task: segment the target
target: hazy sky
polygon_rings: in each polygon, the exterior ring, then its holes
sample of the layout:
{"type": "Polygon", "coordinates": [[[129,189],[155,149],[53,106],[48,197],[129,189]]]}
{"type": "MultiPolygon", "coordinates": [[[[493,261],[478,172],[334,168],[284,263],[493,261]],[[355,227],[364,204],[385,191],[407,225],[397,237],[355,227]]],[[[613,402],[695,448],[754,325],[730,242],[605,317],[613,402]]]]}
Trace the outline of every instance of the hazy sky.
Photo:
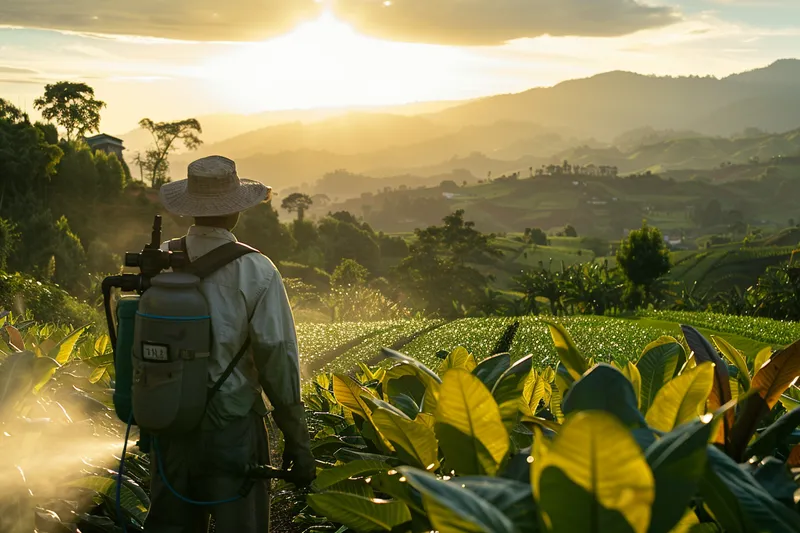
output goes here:
{"type": "Polygon", "coordinates": [[[0,95],[31,112],[31,103],[46,83],[64,79],[87,81],[108,104],[100,128],[111,133],[125,133],[142,117],[164,120],[221,112],[251,113],[265,110],[459,99],[522,90],[610,70],[628,70],[651,74],[711,74],[720,76],[765,65],[779,58],[800,57],[800,0],[219,0],[0,0],[0,95]]]}

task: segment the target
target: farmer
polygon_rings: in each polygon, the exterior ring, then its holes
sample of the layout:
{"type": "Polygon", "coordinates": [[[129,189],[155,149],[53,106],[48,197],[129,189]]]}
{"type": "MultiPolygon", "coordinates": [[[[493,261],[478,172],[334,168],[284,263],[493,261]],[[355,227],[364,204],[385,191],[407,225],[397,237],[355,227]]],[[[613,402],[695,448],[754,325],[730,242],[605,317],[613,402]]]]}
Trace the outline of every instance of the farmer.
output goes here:
{"type": "MultiPolygon", "coordinates": [[[[290,481],[302,488],[315,479],[315,469],[300,391],[298,352],[294,320],[281,277],[273,263],[261,253],[249,253],[229,263],[202,281],[200,287],[210,307],[213,344],[209,366],[209,389],[222,377],[229,366],[232,371],[210,400],[204,421],[195,431],[184,435],[159,437],[157,455],[152,462],[151,507],[144,529],[146,533],[193,533],[207,530],[210,516],[214,519],[216,533],[263,533],[269,530],[270,509],[269,480],[259,480],[241,497],[247,486],[243,470],[249,464],[270,464],[269,443],[265,418],[271,404],[273,419],[284,436],[283,469],[290,469],[290,481]]],[[[184,248],[191,262],[236,239],[232,233],[241,212],[271,198],[271,189],[261,183],[238,178],[234,161],[220,156],[211,156],[192,162],[188,168],[188,179],[166,184],[160,188],[160,199],[166,209],[173,214],[193,218],[194,222],[183,239],[164,243],[161,249],[172,248],[177,241],[184,248]]]]}

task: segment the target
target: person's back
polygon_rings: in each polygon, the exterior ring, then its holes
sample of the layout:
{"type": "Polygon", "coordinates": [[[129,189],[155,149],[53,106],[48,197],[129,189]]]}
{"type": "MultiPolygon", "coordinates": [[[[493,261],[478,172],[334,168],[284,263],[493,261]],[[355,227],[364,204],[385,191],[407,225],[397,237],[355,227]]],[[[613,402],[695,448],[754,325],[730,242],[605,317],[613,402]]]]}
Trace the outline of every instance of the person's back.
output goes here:
{"type": "MultiPolygon", "coordinates": [[[[273,416],[286,441],[283,468],[292,465],[292,481],[304,485],[313,480],[315,469],[301,401],[296,333],[291,310],[280,275],[271,261],[260,253],[248,253],[223,266],[202,280],[200,288],[210,306],[213,344],[209,369],[208,390],[218,389],[211,399],[202,425],[190,434],[159,439],[153,463],[152,504],[145,527],[146,532],[204,531],[211,513],[218,533],[267,531],[269,520],[269,487],[267,481],[256,481],[244,498],[237,497],[246,483],[243,473],[249,464],[269,464],[269,445],[264,419],[266,408],[261,395],[262,389],[274,408],[273,416]]],[[[189,167],[189,179],[162,187],[161,196],[165,207],[173,213],[194,217],[195,222],[185,237],[164,243],[165,248],[183,248],[192,263],[236,239],[231,231],[237,222],[239,212],[264,200],[270,190],[260,184],[237,179],[234,162],[218,156],[198,160],[189,167]]]]}

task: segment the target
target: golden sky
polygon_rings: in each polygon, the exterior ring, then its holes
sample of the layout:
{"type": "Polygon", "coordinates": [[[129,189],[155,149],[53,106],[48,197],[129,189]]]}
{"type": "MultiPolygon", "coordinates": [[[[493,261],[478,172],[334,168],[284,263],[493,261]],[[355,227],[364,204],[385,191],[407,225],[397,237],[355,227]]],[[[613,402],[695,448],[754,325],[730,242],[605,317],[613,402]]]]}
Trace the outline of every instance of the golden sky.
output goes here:
{"type": "Polygon", "coordinates": [[[626,70],[660,75],[709,74],[720,76],[768,64],[779,58],[800,56],[800,0],[371,0],[139,0],[135,2],[124,0],[1,0],[0,5],[0,96],[28,110],[45,83],[63,79],[87,81],[107,103],[101,129],[118,134],[131,130],[143,115],[160,121],[219,112],[252,113],[267,110],[360,105],[379,105],[431,100],[451,100],[518,91],[610,70],[626,70]]]}

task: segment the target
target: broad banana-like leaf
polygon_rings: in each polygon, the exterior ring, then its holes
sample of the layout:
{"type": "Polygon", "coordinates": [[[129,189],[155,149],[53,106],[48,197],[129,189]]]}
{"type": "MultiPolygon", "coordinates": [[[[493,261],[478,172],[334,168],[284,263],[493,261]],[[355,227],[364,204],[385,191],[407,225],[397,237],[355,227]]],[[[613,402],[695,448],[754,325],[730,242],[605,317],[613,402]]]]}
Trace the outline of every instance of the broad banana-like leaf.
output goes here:
{"type": "Polygon", "coordinates": [[[400,362],[402,366],[394,368],[383,377],[384,390],[388,390],[386,386],[388,381],[403,374],[399,372],[405,372],[405,375],[415,375],[425,385],[425,390],[421,404],[423,412],[432,414],[435,411],[438,400],[438,393],[441,382],[441,378],[435,373],[418,360],[396,351],[386,348],[382,348],[382,355],[387,358],[400,362]],[[390,372],[393,372],[393,376],[389,376],[390,372]],[[400,370],[404,366],[408,368],[400,370]]]}
{"type": "Polygon", "coordinates": [[[562,404],[563,413],[568,417],[573,413],[584,411],[604,411],[614,415],[624,424],[629,427],[644,427],[647,423],[637,407],[637,400],[633,387],[628,379],[618,370],[606,364],[599,364],[590,370],[571,386],[562,404]]]}
{"type": "Polygon", "coordinates": [[[663,385],[671,380],[675,374],[680,354],[683,350],[682,346],[672,337],[662,337],[646,347],[636,365],[641,377],[641,388],[640,401],[641,411],[646,413],[655,399],[656,395],[663,385]]]}
{"type": "Polygon", "coordinates": [[[323,491],[335,485],[340,482],[355,476],[366,476],[390,470],[392,467],[383,461],[365,460],[357,460],[336,467],[324,469],[320,471],[312,485],[315,491],[323,491]]]}
{"type": "Polygon", "coordinates": [[[553,441],[549,443],[536,428],[531,469],[532,488],[547,530],[556,533],[576,532],[597,533],[613,531],[630,531],[636,533],[645,533],[649,527],[655,494],[655,484],[653,475],[641,449],[627,428],[612,415],[598,411],[585,411],[571,415],[553,441]]]}
{"type": "Polygon", "coordinates": [[[411,464],[428,471],[433,471],[439,467],[438,452],[439,447],[434,431],[421,420],[412,420],[385,409],[379,408],[372,415],[375,426],[378,430],[393,446],[401,458],[411,464]]]}
{"type": "Polygon", "coordinates": [[[447,357],[442,361],[438,369],[440,375],[444,375],[447,370],[457,368],[464,369],[471,372],[477,367],[477,363],[473,355],[463,347],[457,347],[449,353],[447,357]]]}
{"type": "Polygon", "coordinates": [[[501,377],[511,366],[511,360],[509,353],[495,355],[482,360],[472,372],[485,384],[488,389],[492,390],[497,382],[501,377]]]}
{"type": "Polygon", "coordinates": [[[357,383],[351,377],[342,375],[335,374],[333,378],[333,383],[334,395],[337,401],[352,412],[365,420],[365,423],[371,425],[380,441],[375,444],[382,444],[389,451],[394,451],[390,442],[375,429],[372,419],[372,409],[362,396],[377,399],[370,390],[357,383]]]}
{"type": "Polygon", "coordinates": [[[747,449],[745,453],[745,457],[751,457],[755,456],[762,458],[771,455],[777,447],[787,439],[800,424],[800,408],[796,408],[782,416],[765,430],[747,449]]]}
{"type": "Polygon", "coordinates": [[[681,426],[658,440],[647,449],[646,457],[655,478],[656,498],[653,507],[653,513],[648,533],[667,533],[679,525],[698,489],[705,472],[707,461],[706,449],[714,428],[712,424],[700,420],[696,420],[681,426]]]}
{"type": "Polygon", "coordinates": [[[25,343],[21,334],[18,329],[10,325],[6,325],[4,328],[8,336],[9,340],[8,344],[11,349],[18,352],[25,350],[25,343]]]}
{"type": "Polygon", "coordinates": [[[65,337],[52,349],[48,355],[57,361],[61,365],[66,364],[71,358],[76,344],[81,336],[88,326],[83,326],[72,331],[65,337]]]}
{"type": "Polygon", "coordinates": [[[427,516],[435,530],[441,533],[517,533],[513,523],[496,507],[470,490],[461,487],[461,483],[451,483],[438,480],[434,476],[409,467],[401,467],[400,471],[410,484],[422,494],[427,516]]]}
{"type": "Polygon", "coordinates": [[[754,363],[753,371],[752,375],[755,376],[756,373],[769,361],[773,354],[773,347],[765,347],[757,354],[754,363]]]}
{"type": "Polygon", "coordinates": [[[550,405],[550,411],[553,416],[559,424],[563,422],[565,417],[563,411],[563,394],[560,389],[558,384],[554,384],[552,387],[552,391],[550,405]]]}
{"type": "Polygon", "coordinates": [[[730,362],[734,364],[738,371],[737,379],[746,392],[750,389],[751,380],[745,357],[739,350],[734,347],[723,338],[716,336],[712,336],[712,340],[717,348],[730,362]]]}
{"type": "Polygon", "coordinates": [[[772,357],[754,376],[751,387],[756,393],[747,398],[744,402],[731,434],[729,454],[735,459],[742,462],[745,458],[744,453],[751,438],[755,432],[760,422],[778,402],[782,394],[800,377],[800,340],[772,357]]]}
{"type": "Polygon", "coordinates": [[[587,361],[579,351],[564,326],[553,322],[545,321],[549,328],[559,359],[566,369],[570,378],[569,383],[578,379],[589,369],[587,361]]]}
{"type": "Polygon", "coordinates": [[[474,493],[501,511],[514,525],[518,533],[539,533],[537,511],[526,476],[525,482],[497,477],[457,477],[448,482],[457,484],[474,493]]]}
{"type": "MultiPolygon", "coordinates": [[[[732,400],[728,368],[715,349],[707,339],[694,328],[690,326],[681,325],[687,343],[691,349],[698,363],[709,362],[714,363],[714,382],[708,401],[708,410],[714,412],[732,400]]],[[[718,433],[714,443],[729,447],[730,433],[735,421],[735,414],[733,410],[728,410],[720,425],[718,433]]]]}
{"type": "Polygon", "coordinates": [[[454,470],[460,475],[494,475],[505,458],[510,446],[508,434],[502,420],[498,406],[491,394],[479,379],[465,370],[453,369],[444,375],[440,396],[435,415],[436,421],[436,434],[445,457],[447,468],[454,470]]]}
{"type": "MultiPolygon", "coordinates": [[[[144,523],[150,503],[149,496],[131,479],[123,475],[123,482],[120,488],[120,504],[124,512],[129,515],[142,525],[144,523]]],[[[100,475],[91,475],[82,477],[71,482],[70,486],[91,490],[104,497],[112,501],[116,501],[117,481],[116,475],[114,478],[100,475]]]]}
{"type": "Polygon", "coordinates": [[[726,533],[749,533],[753,531],[776,533],[788,533],[800,531],[800,516],[794,511],[777,501],[754,479],[752,475],[741,468],[735,461],[713,446],[708,446],[707,451],[709,461],[700,488],[700,493],[704,501],[726,533]]]}
{"type": "Polygon", "coordinates": [[[492,390],[492,395],[499,407],[502,419],[506,430],[510,433],[517,424],[519,419],[521,405],[525,384],[532,370],[532,362],[533,356],[530,355],[518,361],[502,374],[495,384],[492,390]]]}
{"type": "Polygon", "coordinates": [[[660,390],[646,415],[647,424],[654,429],[665,432],[671,431],[677,427],[694,419],[703,414],[703,410],[713,386],[714,374],[714,363],[706,362],[683,373],[669,382],[660,390]]]}
{"type": "Polygon", "coordinates": [[[396,527],[411,520],[411,515],[407,505],[403,502],[382,500],[346,493],[329,491],[315,494],[309,494],[306,499],[310,507],[319,514],[325,516],[334,522],[339,523],[359,532],[390,531],[396,527]]]}
{"type": "Polygon", "coordinates": [[[545,383],[544,378],[532,368],[531,371],[525,382],[522,396],[520,400],[520,409],[524,415],[531,416],[535,415],[541,402],[544,398],[546,393],[545,383]]]}
{"type": "Polygon", "coordinates": [[[624,376],[630,381],[637,399],[637,408],[640,408],[641,404],[641,399],[642,379],[641,374],[637,366],[629,360],[621,370],[624,376]]]}
{"type": "Polygon", "coordinates": [[[33,383],[34,381],[33,391],[38,393],[50,380],[61,365],[55,360],[51,358],[42,356],[44,357],[36,357],[33,363],[33,383]]]}
{"type": "Polygon", "coordinates": [[[712,529],[709,529],[708,532],[697,530],[698,526],[704,526],[699,521],[695,512],[691,510],[684,515],[678,523],[669,533],[719,533],[716,525],[712,523],[705,525],[710,525],[712,529]]]}
{"type": "Polygon", "coordinates": [[[799,445],[794,446],[790,453],[790,454],[786,462],[787,466],[791,468],[796,468],[800,467],[800,443],[799,445]]]}

